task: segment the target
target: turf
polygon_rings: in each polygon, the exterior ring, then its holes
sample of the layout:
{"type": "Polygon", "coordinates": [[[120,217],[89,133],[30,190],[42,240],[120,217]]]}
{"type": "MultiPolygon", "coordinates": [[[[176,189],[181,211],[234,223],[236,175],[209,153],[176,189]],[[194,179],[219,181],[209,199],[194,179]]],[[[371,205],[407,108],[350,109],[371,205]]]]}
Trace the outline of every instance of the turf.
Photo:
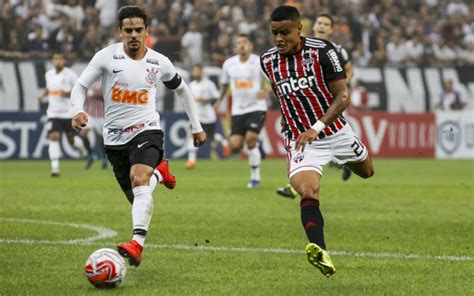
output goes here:
{"type": "Polygon", "coordinates": [[[155,209],[142,264],[137,270],[129,269],[123,284],[113,291],[98,291],[88,283],[83,272],[83,265],[89,254],[101,247],[114,247],[116,243],[130,239],[131,229],[130,207],[115,181],[111,170],[101,171],[97,164],[89,171],[83,171],[84,163],[79,161],[61,161],[61,178],[49,177],[49,163],[41,161],[0,161],[0,261],[2,268],[0,279],[0,295],[83,295],[98,294],[139,295],[413,295],[465,295],[474,293],[474,218],[474,161],[394,159],[375,159],[376,176],[367,180],[354,177],[343,183],[338,169],[326,169],[321,188],[321,205],[325,220],[326,242],[338,271],[332,278],[325,278],[307,262],[303,250],[307,242],[300,222],[298,201],[277,197],[274,189],[287,183],[284,160],[264,160],[262,167],[263,184],[253,191],[245,188],[248,177],[247,161],[231,159],[223,161],[200,161],[196,170],[186,171],[182,161],[171,161],[171,167],[179,179],[175,191],[169,191],[161,186],[154,191],[155,209]],[[57,241],[84,239],[95,236],[95,232],[71,224],[85,224],[104,227],[117,232],[117,236],[85,244],[62,244],[57,241]],[[274,249],[286,249],[280,253],[274,249]]]}

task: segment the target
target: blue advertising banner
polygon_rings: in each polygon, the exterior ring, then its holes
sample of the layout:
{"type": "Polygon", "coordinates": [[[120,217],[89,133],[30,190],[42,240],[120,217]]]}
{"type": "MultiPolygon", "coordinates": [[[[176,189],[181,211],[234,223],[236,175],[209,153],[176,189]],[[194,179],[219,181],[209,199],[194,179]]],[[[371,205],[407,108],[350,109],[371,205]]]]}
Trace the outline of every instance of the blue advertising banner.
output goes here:
{"type": "MultiPolygon", "coordinates": [[[[42,113],[38,112],[0,112],[0,159],[48,159],[47,117],[42,113]]],[[[187,157],[188,143],[191,133],[189,124],[185,113],[162,112],[161,117],[161,122],[165,135],[165,158],[182,158],[187,157]]],[[[60,140],[63,158],[79,158],[79,152],[74,149],[67,141],[65,135],[60,140]]],[[[210,154],[210,140],[205,145],[199,148],[198,153],[198,158],[208,158],[210,154]]],[[[222,131],[219,120],[215,131],[222,131]]]]}

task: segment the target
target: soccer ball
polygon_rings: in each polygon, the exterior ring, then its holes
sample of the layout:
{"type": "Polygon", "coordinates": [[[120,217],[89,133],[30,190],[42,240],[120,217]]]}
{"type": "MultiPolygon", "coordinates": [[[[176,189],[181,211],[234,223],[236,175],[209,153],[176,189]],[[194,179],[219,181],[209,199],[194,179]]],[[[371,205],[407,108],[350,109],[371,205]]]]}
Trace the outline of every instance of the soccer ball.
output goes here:
{"type": "Polygon", "coordinates": [[[104,248],[94,251],[87,260],[84,269],[85,269],[85,273],[90,283],[99,289],[115,288],[122,282],[126,274],[126,266],[124,260],[117,251],[109,248],[104,248]]]}

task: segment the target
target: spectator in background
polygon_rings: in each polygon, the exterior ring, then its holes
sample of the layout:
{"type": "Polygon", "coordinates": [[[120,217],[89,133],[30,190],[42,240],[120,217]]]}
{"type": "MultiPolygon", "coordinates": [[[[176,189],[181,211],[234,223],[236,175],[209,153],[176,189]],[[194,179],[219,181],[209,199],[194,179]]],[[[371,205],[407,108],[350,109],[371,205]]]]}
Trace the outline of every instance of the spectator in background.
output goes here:
{"type": "Polygon", "coordinates": [[[407,63],[414,64],[421,64],[424,59],[425,48],[424,47],[422,40],[423,37],[419,35],[414,35],[405,43],[406,61],[407,63]]]}
{"type": "Polygon", "coordinates": [[[466,105],[466,104],[461,98],[461,96],[459,92],[454,89],[452,80],[444,80],[443,83],[443,91],[440,96],[440,100],[438,104],[436,105],[436,109],[443,110],[462,110],[466,105]]]}
{"type": "Polygon", "coordinates": [[[433,53],[436,60],[436,64],[442,66],[451,66],[455,64],[458,59],[457,52],[452,43],[448,41],[441,39],[438,43],[433,46],[433,53]]]}
{"type": "Polygon", "coordinates": [[[200,64],[203,60],[203,37],[201,33],[197,30],[198,28],[197,23],[192,20],[189,24],[188,30],[183,36],[181,40],[181,45],[183,49],[183,62],[186,64],[200,64]]]}
{"type": "Polygon", "coordinates": [[[232,55],[231,43],[229,42],[231,41],[229,35],[225,34],[220,34],[217,40],[217,45],[211,53],[211,63],[218,66],[222,66],[222,65],[226,59],[232,55]]]}
{"type": "Polygon", "coordinates": [[[405,46],[405,42],[403,38],[401,36],[401,32],[397,31],[396,32],[391,39],[391,41],[387,44],[386,49],[387,57],[387,61],[392,64],[401,64],[405,63],[405,62],[408,57],[407,49],[405,46]]]}
{"type": "Polygon", "coordinates": [[[46,58],[48,54],[49,46],[47,39],[45,37],[42,26],[39,25],[35,26],[34,31],[28,34],[28,51],[30,51],[31,55],[34,56],[42,57],[46,58]]]}

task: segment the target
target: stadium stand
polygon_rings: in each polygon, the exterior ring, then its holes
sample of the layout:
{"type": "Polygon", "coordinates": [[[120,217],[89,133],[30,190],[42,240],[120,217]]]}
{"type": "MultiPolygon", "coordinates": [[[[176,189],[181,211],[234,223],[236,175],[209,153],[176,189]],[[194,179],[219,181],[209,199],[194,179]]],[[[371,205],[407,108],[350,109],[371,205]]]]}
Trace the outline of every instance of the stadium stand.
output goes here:
{"type": "Polygon", "coordinates": [[[300,0],[286,1],[266,0],[248,1],[198,0],[190,1],[144,0],[134,1],[115,0],[0,0],[0,59],[32,59],[49,57],[52,50],[61,50],[74,60],[85,61],[90,59],[94,52],[117,39],[114,27],[116,10],[120,5],[133,4],[145,7],[152,17],[148,46],[158,50],[177,61],[191,61],[189,47],[183,48],[183,39],[190,27],[197,27],[195,31],[202,36],[202,58],[206,65],[218,65],[232,53],[232,40],[239,33],[251,34],[255,40],[255,49],[258,54],[272,45],[267,28],[267,21],[273,8],[281,4],[290,4],[298,6],[302,13],[305,26],[305,34],[310,35],[312,21],[319,12],[328,12],[335,16],[335,42],[341,44],[350,51],[355,65],[366,66],[391,64],[424,65],[440,66],[474,64],[474,2],[463,0],[386,0],[382,1],[368,0],[300,0]]]}

